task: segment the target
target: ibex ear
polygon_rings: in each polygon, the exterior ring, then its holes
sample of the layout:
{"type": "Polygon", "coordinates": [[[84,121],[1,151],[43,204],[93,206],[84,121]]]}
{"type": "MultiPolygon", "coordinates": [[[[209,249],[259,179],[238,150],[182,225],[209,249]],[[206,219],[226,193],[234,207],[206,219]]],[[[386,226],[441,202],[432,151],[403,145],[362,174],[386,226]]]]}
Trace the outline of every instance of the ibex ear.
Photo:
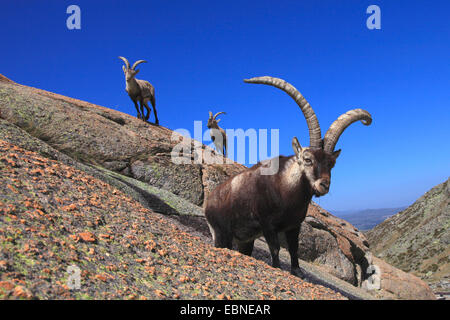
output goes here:
{"type": "Polygon", "coordinates": [[[302,148],[298,141],[297,137],[294,137],[292,140],[292,146],[295,153],[297,157],[299,157],[301,153],[302,149],[302,148]]]}
{"type": "Polygon", "coordinates": [[[339,156],[341,152],[341,149],[338,150],[333,152],[332,155],[334,157],[335,161],[339,156]]]}
{"type": "Polygon", "coordinates": [[[222,119],[218,119],[217,118],[216,123],[219,123],[221,120],[222,119]]]}
{"type": "Polygon", "coordinates": [[[212,120],[213,116],[213,115],[211,111],[209,111],[209,118],[211,118],[212,120]]]}
{"type": "Polygon", "coordinates": [[[125,74],[126,70],[126,67],[124,66],[122,66],[123,71],[125,74]]]}
{"type": "Polygon", "coordinates": [[[134,76],[135,75],[137,75],[138,74],[140,70],[139,69],[135,70],[134,76]]]}

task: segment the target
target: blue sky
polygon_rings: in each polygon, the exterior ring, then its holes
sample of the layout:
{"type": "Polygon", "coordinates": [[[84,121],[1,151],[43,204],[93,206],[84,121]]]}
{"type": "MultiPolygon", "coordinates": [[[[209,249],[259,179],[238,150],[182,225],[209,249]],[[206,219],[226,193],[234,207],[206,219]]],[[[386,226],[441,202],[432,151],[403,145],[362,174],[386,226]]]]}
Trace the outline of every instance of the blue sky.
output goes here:
{"type": "Polygon", "coordinates": [[[374,123],[368,128],[356,122],[343,133],[337,147],[343,150],[333,171],[330,194],[315,200],[328,210],[397,207],[410,204],[433,186],[446,180],[450,171],[449,125],[450,77],[450,52],[449,1],[352,1],[299,1],[111,1],[32,1],[2,1],[0,16],[0,36],[2,40],[0,73],[18,82],[88,101],[135,115],[134,106],[124,90],[125,84],[119,54],[132,60],[145,59],[149,62],[140,66],[139,78],[148,80],[155,86],[158,115],[161,124],[171,129],[184,128],[193,131],[193,121],[207,119],[208,111],[227,111],[221,122],[224,128],[280,129],[280,154],[291,155],[291,138],[296,135],[302,145],[308,145],[309,139],[306,123],[298,107],[285,93],[272,87],[242,83],[242,79],[255,76],[270,75],[282,78],[296,86],[314,108],[324,133],[332,122],[341,114],[352,108],[364,108],[372,114],[374,123]],[[66,25],[66,7],[76,3],[81,9],[81,30],[67,30],[66,25]],[[373,3],[381,8],[381,30],[368,30],[366,8],[373,3]]]}

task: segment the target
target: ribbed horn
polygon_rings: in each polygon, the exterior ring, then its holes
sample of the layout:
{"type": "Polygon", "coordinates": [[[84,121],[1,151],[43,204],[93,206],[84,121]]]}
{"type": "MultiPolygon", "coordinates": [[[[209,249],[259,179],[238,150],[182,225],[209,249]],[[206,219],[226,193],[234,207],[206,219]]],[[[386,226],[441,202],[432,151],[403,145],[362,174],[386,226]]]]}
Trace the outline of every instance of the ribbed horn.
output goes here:
{"type": "Polygon", "coordinates": [[[218,115],[222,114],[226,114],[226,112],[219,112],[215,114],[213,118],[215,120],[218,115]]]}
{"type": "Polygon", "coordinates": [[[321,129],[318,120],[314,111],[308,102],[296,88],[287,82],[281,79],[268,76],[264,76],[262,77],[257,77],[249,79],[244,79],[244,82],[249,83],[264,84],[273,86],[278,88],[286,92],[289,96],[293,98],[300,108],[306,120],[308,126],[310,139],[310,147],[315,148],[322,148],[321,129]]]}
{"type": "Polygon", "coordinates": [[[361,121],[365,125],[367,126],[371,124],[372,120],[370,113],[365,110],[361,109],[355,109],[348,111],[340,116],[333,122],[327,131],[324,138],[324,150],[329,153],[333,152],[336,145],[341,135],[345,130],[348,126],[357,121],[361,121]]]}
{"type": "Polygon", "coordinates": [[[133,65],[131,69],[135,70],[135,69],[137,66],[138,65],[141,63],[145,63],[148,61],[143,60],[140,60],[136,61],[133,65]]]}
{"type": "Polygon", "coordinates": [[[127,69],[129,69],[130,65],[127,59],[123,57],[119,56],[118,58],[122,60],[123,60],[123,61],[125,64],[127,69]]]}

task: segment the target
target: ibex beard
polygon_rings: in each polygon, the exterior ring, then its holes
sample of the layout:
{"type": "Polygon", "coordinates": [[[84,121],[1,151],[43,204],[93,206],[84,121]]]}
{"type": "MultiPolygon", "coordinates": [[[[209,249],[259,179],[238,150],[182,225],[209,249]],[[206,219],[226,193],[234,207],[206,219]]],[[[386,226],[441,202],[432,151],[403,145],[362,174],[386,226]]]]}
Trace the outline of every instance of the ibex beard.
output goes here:
{"type": "Polygon", "coordinates": [[[275,174],[269,175],[262,173],[267,161],[258,164],[231,178],[215,188],[209,195],[205,204],[205,215],[216,247],[232,249],[233,241],[235,241],[240,252],[247,255],[252,255],[255,239],[263,235],[269,247],[273,267],[280,267],[279,254],[280,246],[278,233],[284,233],[291,259],[291,273],[298,276],[303,276],[298,264],[298,243],[300,227],[306,216],[309,204],[313,196],[319,197],[328,193],[331,179],[331,171],[341,150],[334,151],[335,146],[341,134],[351,123],[360,120],[366,125],[370,124],[372,119],[367,111],[360,109],[351,110],[339,117],[330,127],[323,140],[317,119],[311,107],[304,97],[291,85],[281,79],[269,77],[250,78],[244,82],[268,84],[279,88],[288,93],[296,101],[306,118],[310,134],[310,146],[305,148],[301,147],[295,136],[292,141],[294,155],[289,157],[281,156],[268,160],[278,162],[279,170],[275,174]]]}

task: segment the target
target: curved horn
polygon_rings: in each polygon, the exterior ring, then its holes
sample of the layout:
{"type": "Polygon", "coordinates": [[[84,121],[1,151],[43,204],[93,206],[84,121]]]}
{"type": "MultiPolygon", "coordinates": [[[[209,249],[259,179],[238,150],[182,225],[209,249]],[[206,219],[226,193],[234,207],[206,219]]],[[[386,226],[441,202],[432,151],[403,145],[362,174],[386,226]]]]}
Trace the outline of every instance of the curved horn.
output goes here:
{"type": "Polygon", "coordinates": [[[215,120],[218,115],[222,114],[226,114],[226,112],[220,112],[216,113],[216,115],[214,115],[213,119],[215,120]]]}
{"type": "Polygon", "coordinates": [[[253,83],[270,85],[278,88],[282,90],[292,97],[298,105],[303,113],[308,125],[310,140],[310,147],[315,148],[322,148],[321,130],[319,124],[318,120],[311,106],[298,90],[293,86],[287,82],[281,79],[268,76],[262,77],[257,77],[249,79],[244,79],[244,82],[249,83],[253,83]]]}
{"type": "Polygon", "coordinates": [[[135,62],[131,68],[132,69],[134,70],[137,66],[138,65],[141,63],[145,63],[148,61],[143,60],[139,60],[135,62]]]}
{"type": "Polygon", "coordinates": [[[130,67],[130,65],[127,59],[123,57],[119,56],[118,58],[122,60],[123,60],[123,61],[125,64],[127,69],[131,68],[130,67]]]}
{"type": "Polygon", "coordinates": [[[340,116],[333,122],[327,131],[324,138],[324,150],[329,153],[333,152],[339,138],[346,128],[353,123],[360,120],[363,124],[367,126],[371,124],[372,120],[370,113],[365,110],[361,109],[355,109],[348,111],[340,116]]]}

